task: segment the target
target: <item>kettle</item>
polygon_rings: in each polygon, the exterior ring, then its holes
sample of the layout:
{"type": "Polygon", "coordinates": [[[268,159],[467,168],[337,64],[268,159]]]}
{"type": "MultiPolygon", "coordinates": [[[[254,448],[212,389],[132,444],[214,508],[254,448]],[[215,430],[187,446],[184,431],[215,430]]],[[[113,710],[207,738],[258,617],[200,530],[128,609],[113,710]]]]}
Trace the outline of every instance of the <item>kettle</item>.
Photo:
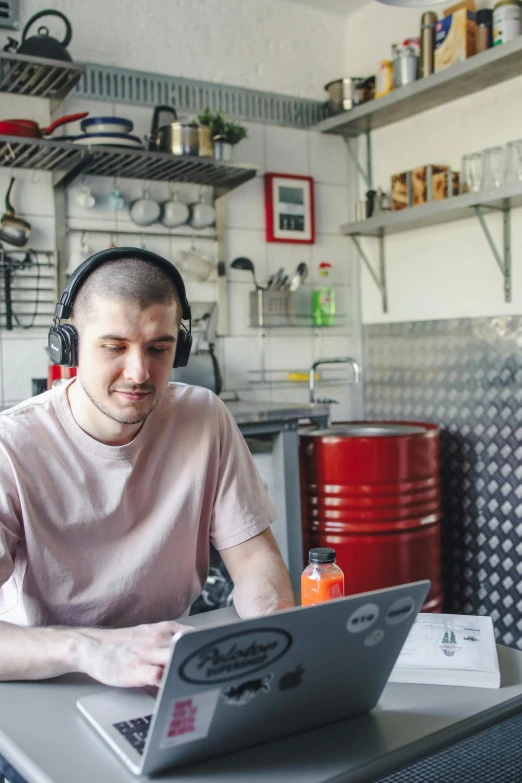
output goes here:
{"type": "Polygon", "coordinates": [[[9,43],[4,47],[4,51],[15,51],[19,54],[56,60],[67,61],[72,61],[72,58],[66,48],[69,44],[72,38],[72,27],[67,17],[59,11],[48,9],[36,13],[27,23],[23,30],[21,42],[19,45],[15,39],[8,37],[9,43]],[[27,38],[28,31],[35,21],[44,16],[56,16],[64,21],[66,28],[65,36],[62,42],[50,36],[48,28],[44,26],[38,27],[37,35],[27,38]]]}

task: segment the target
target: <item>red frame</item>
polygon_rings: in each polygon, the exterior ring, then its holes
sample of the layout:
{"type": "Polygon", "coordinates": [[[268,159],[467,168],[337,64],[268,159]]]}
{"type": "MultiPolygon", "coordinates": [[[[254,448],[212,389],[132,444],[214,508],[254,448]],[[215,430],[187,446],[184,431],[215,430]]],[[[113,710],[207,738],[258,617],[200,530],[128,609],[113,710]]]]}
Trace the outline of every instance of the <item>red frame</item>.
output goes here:
{"type": "Polygon", "coordinates": [[[265,211],[266,233],[266,242],[272,242],[302,244],[315,244],[315,212],[314,189],[314,181],[313,177],[281,173],[270,172],[265,174],[265,211]],[[282,238],[274,236],[273,187],[273,180],[277,178],[293,179],[309,183],[310,195],[310,223],[311,235],[309,239],[282,238]]]}

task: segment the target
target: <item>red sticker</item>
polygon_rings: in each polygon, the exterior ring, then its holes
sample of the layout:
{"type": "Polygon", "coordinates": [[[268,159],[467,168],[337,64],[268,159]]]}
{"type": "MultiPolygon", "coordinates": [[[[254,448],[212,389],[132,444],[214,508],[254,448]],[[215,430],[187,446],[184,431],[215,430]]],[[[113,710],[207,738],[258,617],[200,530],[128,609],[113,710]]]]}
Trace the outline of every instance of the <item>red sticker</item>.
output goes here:
{"type": "Polygon", "coordinates": [[[161,747],[165,748],[207,737],[220,693],[220,689],[214,689],[178,699],[173,702],[169,711],[169,716],[161,747]]]}

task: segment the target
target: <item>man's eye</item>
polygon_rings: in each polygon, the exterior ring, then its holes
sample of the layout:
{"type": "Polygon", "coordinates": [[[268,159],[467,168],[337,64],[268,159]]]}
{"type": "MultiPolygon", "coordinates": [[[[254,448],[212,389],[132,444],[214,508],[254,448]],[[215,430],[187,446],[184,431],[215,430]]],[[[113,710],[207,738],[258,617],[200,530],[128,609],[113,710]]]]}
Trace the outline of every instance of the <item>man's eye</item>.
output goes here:
{"type": "Polygon", "coordinates": [[[114,353],[120,352],[124,350],[125,349],[121,346],[103,346],[106,351],[114,353]]]}
{"type": "Polygon", "coordinates": [[[166,347],[161,348],[151,347],[150,350],[152,353],[156,353],[159,354],[167,352],[169,349],[166,347]]]}

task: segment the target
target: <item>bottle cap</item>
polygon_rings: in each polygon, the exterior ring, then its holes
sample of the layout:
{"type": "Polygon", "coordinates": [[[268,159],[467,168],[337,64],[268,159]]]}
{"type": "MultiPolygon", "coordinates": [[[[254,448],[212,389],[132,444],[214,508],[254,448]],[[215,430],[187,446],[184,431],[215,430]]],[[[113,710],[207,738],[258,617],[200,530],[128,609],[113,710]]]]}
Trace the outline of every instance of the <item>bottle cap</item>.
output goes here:
{"type": "Polygon", "coordinates": [[[492,24],[493,17],[493,13],[492,9],[485,8],[478,11],[476,19],[477,25],[492,24]]]}
{"type": "Polygon", "coordinates": [[[336,563],[336,554],[334,549],[330,548],[316,548],[309,550],[309,563],[336,563]]]}

